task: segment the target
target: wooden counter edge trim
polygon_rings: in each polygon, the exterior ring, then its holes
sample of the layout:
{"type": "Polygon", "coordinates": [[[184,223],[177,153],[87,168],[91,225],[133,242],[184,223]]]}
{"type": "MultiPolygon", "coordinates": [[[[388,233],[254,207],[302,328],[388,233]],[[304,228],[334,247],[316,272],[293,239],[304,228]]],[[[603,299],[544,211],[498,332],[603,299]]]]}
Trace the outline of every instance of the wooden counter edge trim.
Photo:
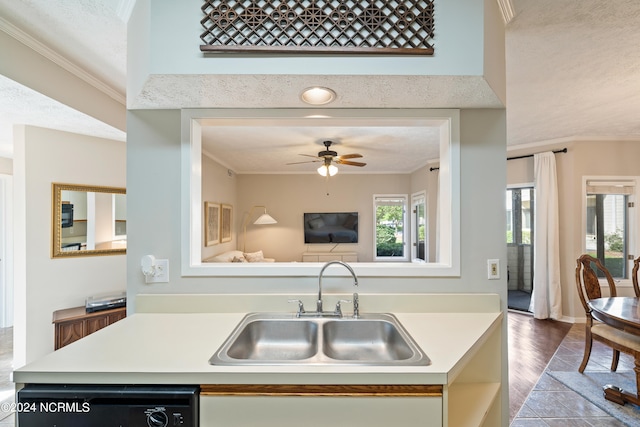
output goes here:
{"type": "Polygon", "coordinates": [[[360,385],[342,384],[338,385],[278,384],[210,384],[201,386],[200,395],[209,396],[354,396],[401,397],[443,397],[443,385],[360,385]]]}

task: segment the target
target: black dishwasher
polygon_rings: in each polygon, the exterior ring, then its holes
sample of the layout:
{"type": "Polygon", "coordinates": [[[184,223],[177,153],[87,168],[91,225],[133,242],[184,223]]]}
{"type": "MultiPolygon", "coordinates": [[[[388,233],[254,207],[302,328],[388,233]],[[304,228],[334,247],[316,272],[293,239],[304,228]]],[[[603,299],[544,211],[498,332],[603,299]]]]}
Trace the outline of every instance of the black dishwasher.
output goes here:
{"type": "Polygon", "coordinates": [[[199,427],[199,386],[86,385],[30,384],[18,391],[16,407],[18,427],[174,427],[199,427]]]}

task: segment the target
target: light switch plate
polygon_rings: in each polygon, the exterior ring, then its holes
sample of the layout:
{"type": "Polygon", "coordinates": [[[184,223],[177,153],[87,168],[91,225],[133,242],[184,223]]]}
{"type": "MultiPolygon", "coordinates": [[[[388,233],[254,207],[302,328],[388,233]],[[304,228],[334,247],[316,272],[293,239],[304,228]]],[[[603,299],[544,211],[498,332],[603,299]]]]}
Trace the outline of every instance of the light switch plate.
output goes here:
{"type": "Polygon", "coordinates": [[[499,259],[489,259],[488,261],[487,259],[488,279],[491,280],[495,280],[500,279],[500,270],[499,259]]]}

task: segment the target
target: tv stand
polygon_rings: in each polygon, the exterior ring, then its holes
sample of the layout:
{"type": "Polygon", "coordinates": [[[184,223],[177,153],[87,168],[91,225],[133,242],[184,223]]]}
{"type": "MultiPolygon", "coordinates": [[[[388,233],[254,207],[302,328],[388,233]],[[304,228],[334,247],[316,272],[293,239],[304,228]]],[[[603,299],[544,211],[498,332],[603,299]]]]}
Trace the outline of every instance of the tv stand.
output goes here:
{"type": "Polygon", "coordinates": [[[354,262],[358,262],[357,252],[304,252],[302,255],[302,262],[326,262],[333,261],[354,262]]]}

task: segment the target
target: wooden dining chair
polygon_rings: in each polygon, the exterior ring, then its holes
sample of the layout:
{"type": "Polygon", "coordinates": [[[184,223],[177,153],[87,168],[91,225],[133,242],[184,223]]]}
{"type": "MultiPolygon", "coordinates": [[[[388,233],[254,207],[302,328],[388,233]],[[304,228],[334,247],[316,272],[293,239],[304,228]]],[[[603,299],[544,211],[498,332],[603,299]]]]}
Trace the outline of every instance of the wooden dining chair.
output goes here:
{"type": "Polygon", "coordinates": [[[603,274],[607,282],[611,298],[617,296],[615,284],[610,273],[598,259],[584,253],[577,260],[575,275],[578,293],[586,314],[585,345],[584,357],[578,370],[581,374],[585,369],[590,356],[593,339],[601,342],[613,349],[613,356],[611,370],[616,371],[618,364],[620,352],[634,354],[640,351],[640,338],[601,322],[593,317],[588,301],[602,297],[599,279],[592,265],[603,274]]]}
{"type": "Polygon", "coordinates": [[[639,257],[634,260],[634,265],[632,271],[632,281],[635,294],[638,297],[640,297],[640,286],[638,282],[638,273],[640,266],[640,257],[639,257]]]}

